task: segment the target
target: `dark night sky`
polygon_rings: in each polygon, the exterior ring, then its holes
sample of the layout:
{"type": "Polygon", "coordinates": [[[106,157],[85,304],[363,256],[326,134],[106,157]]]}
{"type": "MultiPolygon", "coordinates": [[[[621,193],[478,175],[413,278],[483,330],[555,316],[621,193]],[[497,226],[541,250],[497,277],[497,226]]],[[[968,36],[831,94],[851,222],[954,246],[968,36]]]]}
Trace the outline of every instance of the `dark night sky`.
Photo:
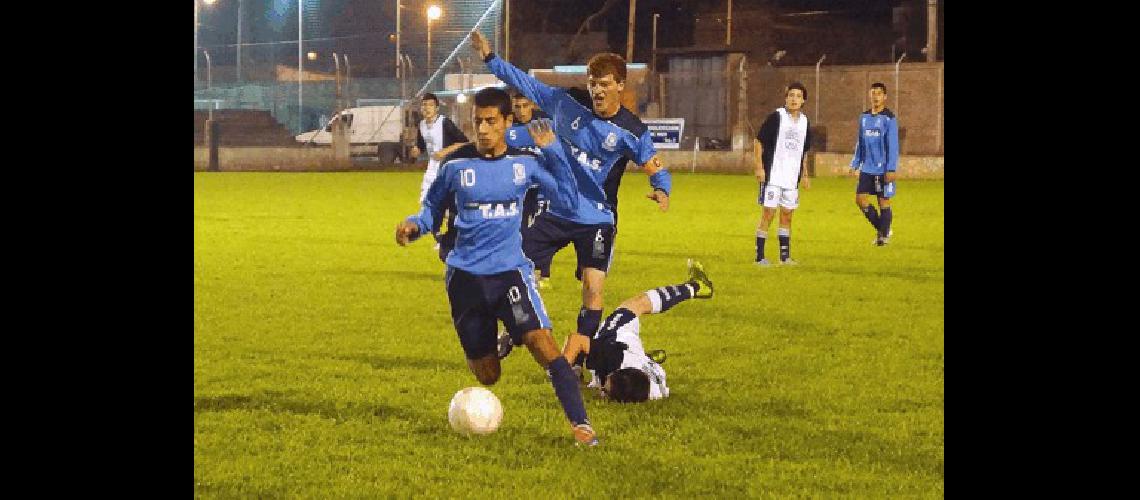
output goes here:
{"type": "MultiPolygon", "coordinates": [[[[306,22],[306,36],[344,37],[325,49],[358,53],[363,64],[366,54],[382,53],[393,48],[387,36],[395,31],[394,0],[304,0],[311,12],[320,12],[306,22]]],[[[653,13],[659,13],[658,44],[659,48],[684,47],[694,44],[695,19],[703,13],[712,23],[724,15],[727,0],[637,0],[636,51],[649,50],[653,13]]],[[[733,0],[733,12],[765,8],[781,13],[829,10],[826,15],[781,18],[805,25],[839,18],[890,31],[892,8],[909,0],[733,0]]],[[[513,0],[511,4],[512,36],[529,32],[574,33],[585,18],[604,5],[607,0],[513,0]]],[[[244,0],[245,17],[243,44],[296,40],[296,0],[244,0]]],[[[219,64],[232,64],[232,58],[222,46],[236,43],[237,0],[221,0],[204,10],[200,44],[212,49],[219,64]]],[[[624,53],[629,0],[616,0],[612,8],[590,27],[594,30],[606,30],[611,48],[624,53]]],[[[243,48],[251,58],[268,59],[271,50],[285,55],[296,47],[282,42],[272,49],[267,45],[243,48]]],[[[410,10],[421,10],[427,0],[403,0],[410,10]]],[[[415,25],[409,14],[403,20],[409,27],[415,25]]]]}

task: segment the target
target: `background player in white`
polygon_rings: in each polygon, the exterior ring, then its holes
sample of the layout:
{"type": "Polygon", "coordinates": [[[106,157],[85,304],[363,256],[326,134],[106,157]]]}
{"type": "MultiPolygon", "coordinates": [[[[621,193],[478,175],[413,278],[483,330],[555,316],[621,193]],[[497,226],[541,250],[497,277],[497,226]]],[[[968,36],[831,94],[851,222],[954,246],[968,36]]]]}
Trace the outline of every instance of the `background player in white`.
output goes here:
{"type": "Polygon", "coordinates": [[[417,128],[416,146],[412,148],[412,156],[417,157],[426,152],[429,156],[429,161],[422,180],[419,202],[422,203],[431,184],[437,175],[440,162],[449,151],[443,151],[453,144],[469,142],[467,138],[457,126],[447,117],[439,114],[439,102],[437,97],[430,93],[425,93],[421,100],[420,109],[423,118],[417,128]]]}
{"type": "Polygon", "coordinates": [[[599,330],[592,338],[580,334],[572,335],[563,350],[563,355],[569,363],[584,355],[586,368],[590,370],[593,376],[588,387],[600,389],[604,397],[620,402],[638,402],[669,397],[665,373],[660,363],[663,359],[655,360],[645,352],[640,336],[640,316],[665,312],[680,302],[693,298],[712,298],[713,286],[700,263],[689,259],[689,280],[681,284],[661,287],[644,292],[623,302],[603,321],[599,330]]]}
{"type": "Polygon", "coordinates": [[[805,87],[800,82],[792,82],[785,91],[785,107],[779,108],[768,116],[761,126],[754,144],[755,158],[755,175],[760,187],[760,203],[764,209],[756,233],[756,264],[763,266],[769,265],[764,253],[767,232],[778,206],[780,207],[780,217],[778,233],[780,246],[780,259],[782,264],[796,264],[790,257],[790,238],[793,212],[798,206],[798,186],[802,178],[804,189],[810,189],[810,179],[803,176],[803,161],[806,151],[810,148],[811,136],[807,117],[800,111],[808,96],[805,87]]]}

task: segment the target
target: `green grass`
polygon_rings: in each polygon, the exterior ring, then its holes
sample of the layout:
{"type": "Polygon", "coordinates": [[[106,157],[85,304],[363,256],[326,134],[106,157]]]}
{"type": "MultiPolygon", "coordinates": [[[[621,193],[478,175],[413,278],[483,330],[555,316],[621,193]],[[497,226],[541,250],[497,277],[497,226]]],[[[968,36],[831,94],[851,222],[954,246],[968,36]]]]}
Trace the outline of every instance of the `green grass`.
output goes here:
{"type": "MultiPolygon", "coordinates": [[[[884,248],[872,247],[873,231],[853,204],[854,179],[820,178],[802,196],[793,227],[792,254],[802,265],[761,269],[753,266],[756,184],[749,176],[676,174],[671,211],[662,215],[644,195],[649,185],[642,174],[627,175],[621,190],[621,226],[606,294],[607,309],[648,288],[684,281],[686,256],[701,259],[717,287],[714,300],[684,302],[667,313],[642,319],[645,348],[666,350],[670,399],[639,405],[610,404],[586,393],[587,409],[603,443],[595,449],[576,448],[548,380],[524,349],[504,360],[502,379],[492,388],[506,408],[503,426],[490,436],[468,438],[450,431],[445,412],[455,391],[478,383],[468,371],[451,323],[440,263],[428,238],[403,249],[394,243],[394,224],[416,210],[420,173],[367,173],[195,173],[194,280],[195,494],[200,497],[376,498],[399,497],[625,498],[630,497],[942,497],[944,492],[944,182],[900,180],[892,244],[884,248]]],[[[553,289],[542,293],[559,343],[574,326],[580,295],[570,247],[554,259],[553,289]]],[[[773,237],[767,253],[773,261],[778,251],[773,237]]]]}

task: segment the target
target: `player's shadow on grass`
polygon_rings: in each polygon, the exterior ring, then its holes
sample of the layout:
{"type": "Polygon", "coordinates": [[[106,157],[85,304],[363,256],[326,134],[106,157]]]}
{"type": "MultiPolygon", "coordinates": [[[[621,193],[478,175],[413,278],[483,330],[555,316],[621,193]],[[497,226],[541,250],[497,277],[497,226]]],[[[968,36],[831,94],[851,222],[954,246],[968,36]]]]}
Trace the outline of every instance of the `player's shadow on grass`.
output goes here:
{"type": "Polygon", "coordinates": [[[389,419],[393,418],[413,422],[421,421],[427,416],[402,407],[379,404],[371,402],[351,401],[334,401],[311,399],[301,394],[290,394],[274,391],[266,391],[247,395],[227,395],[207,397],[195,397],[195,413],[204,412],[222,412],[240,410],[264,410],[276,413],[289,413],[301,415],[316,415],[337,420],[358,419],[377,417],[389,419]]]}
{"type": "Polygon", "coordinates": [[[355,355],[335,356],[336,359],[367,364],[376,369],[384,369],[442,371],[466,367],[461,363],[436,359],[418,358],[403,356],[390,356],[371,354],[357,354],[355,355]]]}

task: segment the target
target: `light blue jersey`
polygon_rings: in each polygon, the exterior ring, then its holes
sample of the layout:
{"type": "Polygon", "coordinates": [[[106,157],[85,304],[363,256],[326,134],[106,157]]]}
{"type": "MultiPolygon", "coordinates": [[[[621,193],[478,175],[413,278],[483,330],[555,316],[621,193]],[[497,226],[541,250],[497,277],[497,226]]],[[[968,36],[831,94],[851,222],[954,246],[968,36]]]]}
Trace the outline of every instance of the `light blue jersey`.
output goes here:
{"type": "MultiPolygon", "coordinates": [[[[547,196],[559,200],[558,182],[568,178],[570,174],[565,169],[548,171],[549,163],[541,167],[536,156],[510,148],[500,157],[482,158],[473,145],[467,145],[452,153],[443,163],[424,200],[420,213],[406,218],[419,228],[418,236],[431,233],[439,229],[434,225],[442,219],[443,206],[453,196],[457,214],[454,225],[457,235],[455,246],[446,259],[447,265],[477,275],[490,275],[526,267],[533,268],[533,263],[523,255],[520,228],[524,195],[532,183],[537,183],[547,196]]],[[[547,155],[556,154],[556,148],[548,148],[547,155]]]]}
{"type": "Polygon", "coordinates": [[[556,133],[577,184],[576,206],[552,199],[549,209],[550,214],[578,224],[614,224],[617,188],[627,161],[632,159],[638,166],[647,163],[656,153],[647,127],[623,106],[615,116],[608,119],[600,118],[589,108],[578,102],[564,90],[546,85],[514,66],[491,54],[486,61],[491,72],[534,102],[553,118],[556,133]]]}
{"type": "Polygon", "coordinates": [[[849,168],[860,170],[864,173],[871,175],[881,175],[887,172],[897,172],[899,156],[898,127],[896,116],[888,109],[884,108],[880,113],[873,115],[870,109],[860,115],[859,122],[858,136],[853,159],[849,168]]]}

